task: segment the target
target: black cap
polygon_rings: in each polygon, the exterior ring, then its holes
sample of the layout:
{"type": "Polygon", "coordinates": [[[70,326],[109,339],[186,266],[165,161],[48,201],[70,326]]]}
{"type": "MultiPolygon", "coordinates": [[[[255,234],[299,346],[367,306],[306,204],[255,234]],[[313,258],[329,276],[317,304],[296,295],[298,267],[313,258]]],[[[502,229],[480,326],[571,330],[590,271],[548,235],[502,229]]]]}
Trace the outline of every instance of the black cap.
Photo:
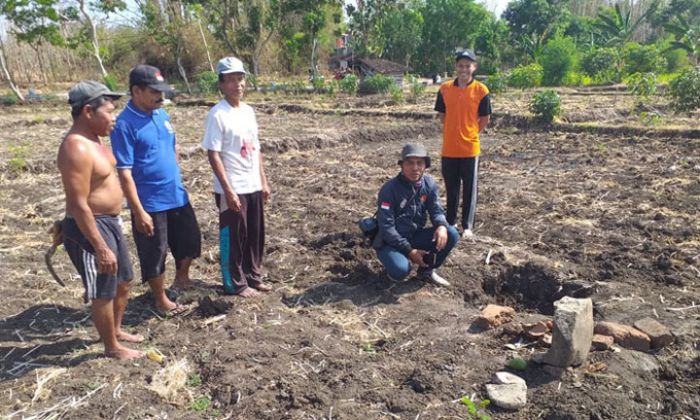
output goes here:
{"type": "Polygon", "coordinates": [[[166,83],[159,69],[153,66],[147,65],[138,65],[132,69],[129,75],[129,86],[147,86],[152,88],[161,92],[170,92],[174,89],[166,83]]]}
{"type": "Polygon", "coordinates": [[[476,56],[474,52],[472,50],[466,49],[465,50],[461,50],[457,51],[456,56],[456,61],[459,61],[460,59],[465,58],[470,60],[474,62],[477,62],[476,56]]]}
{"type": "Polygon", "coordinates": [[[83,80],[76,84],[69,90],[68,97],[68,102],[72,108],[81,108],[92,101],[100,97],[105,96],[113,99],[117,99],[124,95],[123,93],[112,92],[108,87],[103,84],[93,80],[83,80]]]}

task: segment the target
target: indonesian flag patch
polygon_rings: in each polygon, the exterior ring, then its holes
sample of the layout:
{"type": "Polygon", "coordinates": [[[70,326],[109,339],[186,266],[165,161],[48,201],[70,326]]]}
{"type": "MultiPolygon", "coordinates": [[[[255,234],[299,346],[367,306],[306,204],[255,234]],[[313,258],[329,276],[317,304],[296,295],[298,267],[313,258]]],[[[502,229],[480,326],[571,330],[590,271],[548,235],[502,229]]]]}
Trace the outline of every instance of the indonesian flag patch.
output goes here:
{"type": "Polygon", "coordinates": [[[381,208],[385,210],[389,210],[391,205],[389,202],[382,202],[381,204],[381,208]]]}

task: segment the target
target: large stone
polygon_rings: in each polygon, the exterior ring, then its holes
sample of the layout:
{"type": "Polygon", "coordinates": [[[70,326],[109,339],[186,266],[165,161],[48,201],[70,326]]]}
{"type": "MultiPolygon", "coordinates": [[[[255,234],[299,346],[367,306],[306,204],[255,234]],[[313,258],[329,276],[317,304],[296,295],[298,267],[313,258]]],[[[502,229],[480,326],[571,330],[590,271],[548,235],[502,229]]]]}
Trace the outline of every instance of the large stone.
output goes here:
{"type": "Polygon", "coordinates": [[[489,329],[497,327],[505,323],[512,321],[515,311],[513,308],[493,304],[489,304],[482,311],[480,316],[476,319],[474,323],[478,328],[485,329],[489,329]]]}
{"type": "Polygon", "coordinates": [[[509,372],[502,371],[494,374],[491,381],[495,384],[519,384],[526,385],[526,381],[522,378],[509,372]]]}
{"type": "Polygon", "coordinates": [[[522,383],[492,384],[486,384],[486,389],[489,400],[498,407],[509,410],[517,410],[523,407],[527,404],[527,387],[524,382],[522,383]]]}
{"type": "Polygon", "coordinates": [[[612,336],[615,342],[616,343],[623,347],[639,351],[648,351],[650,348],[651,341],[648,335],[633,327],[612,322],[603,321],[596,324],[594,333],[603,335],[612,336]]]}
{"type": "Polygon", "coordinates": [[[544,357],[544,363],[560,367],[576,366],[582,364],[586,359],[590,350],[593,333],[593,315],[591,298],[580,299],[565,297],[554,303],[555,309],[551,347],[544,357]]]}
{"type": "Polygon", "coordinates": [[[633,326],[650,337],[651,348],[658,349],[665,347],[673,342],[673,337],[670,330],[665,326],[652,318],[645,318],[635,322],[633,326]]]}

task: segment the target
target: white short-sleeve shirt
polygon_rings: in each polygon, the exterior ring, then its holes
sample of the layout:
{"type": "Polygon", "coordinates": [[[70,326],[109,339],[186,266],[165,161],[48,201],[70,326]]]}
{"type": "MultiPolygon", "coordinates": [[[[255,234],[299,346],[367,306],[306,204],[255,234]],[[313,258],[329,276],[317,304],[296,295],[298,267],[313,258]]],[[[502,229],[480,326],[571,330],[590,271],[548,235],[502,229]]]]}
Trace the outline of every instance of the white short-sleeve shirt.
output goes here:
{"type": "MultiPolygon", "coordinates": [[[[207,150],[220,152],[227,179],[236,194],[247,194],[263,190],[260,172],[260,145],[258,135],[258,127],[253,108],[246,104],[241,102],[238,107],[232,107],[224,98],[208,112],[205,124],[205,131],[201,146],[207,150]]],[[[214,175],[214,192],[221,194],[225,193],[218,179],[214,175]]]]}

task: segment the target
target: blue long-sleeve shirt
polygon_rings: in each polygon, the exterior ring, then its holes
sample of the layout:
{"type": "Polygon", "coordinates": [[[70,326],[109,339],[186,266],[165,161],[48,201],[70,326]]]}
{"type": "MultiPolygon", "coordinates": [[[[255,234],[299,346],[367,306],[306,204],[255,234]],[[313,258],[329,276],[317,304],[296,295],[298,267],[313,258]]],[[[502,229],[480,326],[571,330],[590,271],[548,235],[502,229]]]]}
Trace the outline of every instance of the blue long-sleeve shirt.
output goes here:
{"type": "Polygon", "coordinates": [[[426,225],[429,215],[433,226],[448,226],[443,208],[439,202],[438,188],[433,177],[425,175],[415,184],[411,182],[401,174],[384,184],[379,193],[378,200],[378,211],[377,215],[379,230],[378,237],[375,241],[376,248],[386,243],[407,255],[412,249],[409,241],[418,229],[422,228],[426,225]]]}

